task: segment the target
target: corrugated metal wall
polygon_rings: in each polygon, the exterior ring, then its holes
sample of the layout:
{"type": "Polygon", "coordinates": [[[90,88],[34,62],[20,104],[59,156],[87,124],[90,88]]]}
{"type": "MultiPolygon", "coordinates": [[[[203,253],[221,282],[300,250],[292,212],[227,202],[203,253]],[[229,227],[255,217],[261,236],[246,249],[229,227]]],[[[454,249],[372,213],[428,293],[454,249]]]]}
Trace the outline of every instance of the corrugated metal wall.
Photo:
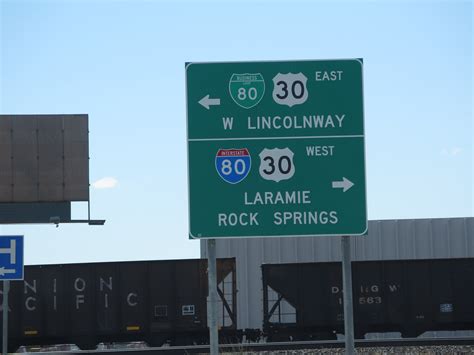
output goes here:
{"type": "MultiPolygon", "coordinates": [[[[361,237],[353,237],[351,245],[352,260],[376,260],[442,258],[474,257],[474,218],[458,218],[369,221],[368,235],[361,237]]],[[[330,261],[341,261],[341,242],[339,237],[329,237],[297,238],[288,238],[222,239],[216,241],[217,251],[217,257],[236,257],[237,265],[238,313],[238,325],[239,329],[248,328],[260,328],[262,324],[263,309],[262,304],[262,286],[260,265],[264,263],[330,261]]],[[[204,239],[201,243],[201,257],[207,257],[206,242],[204,239]]]]}

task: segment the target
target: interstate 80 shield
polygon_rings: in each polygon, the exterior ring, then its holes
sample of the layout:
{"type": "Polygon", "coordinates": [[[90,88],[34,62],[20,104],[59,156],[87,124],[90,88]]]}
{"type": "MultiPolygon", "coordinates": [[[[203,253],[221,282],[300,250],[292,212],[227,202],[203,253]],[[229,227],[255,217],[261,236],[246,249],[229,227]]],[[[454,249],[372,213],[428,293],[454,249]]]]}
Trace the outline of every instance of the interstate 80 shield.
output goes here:
{"type": "Polygon", "coordinates": [[[232,184],[236,184],[240,182],[245,179],[249,172],[251,167],[251,158],[247,148],[236,149],[232,148],[233,149],[219,149],[216,155],[215,162],[216,169],[219,175],[222,179],[228,183],[232,184]]]}

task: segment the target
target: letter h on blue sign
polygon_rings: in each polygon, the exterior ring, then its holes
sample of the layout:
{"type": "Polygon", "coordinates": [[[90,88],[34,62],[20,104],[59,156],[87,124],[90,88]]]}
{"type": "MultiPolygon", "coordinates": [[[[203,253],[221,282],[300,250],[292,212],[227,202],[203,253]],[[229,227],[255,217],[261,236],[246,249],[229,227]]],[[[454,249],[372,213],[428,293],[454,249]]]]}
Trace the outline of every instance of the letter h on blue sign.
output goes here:
{"type": "Polygon", "coordinates": [[[23,244],[23,236],[0,236],[0,280],[22,280],[24,276],[23,270],[24,268],[23,255],[24,251],[23,244]]]}

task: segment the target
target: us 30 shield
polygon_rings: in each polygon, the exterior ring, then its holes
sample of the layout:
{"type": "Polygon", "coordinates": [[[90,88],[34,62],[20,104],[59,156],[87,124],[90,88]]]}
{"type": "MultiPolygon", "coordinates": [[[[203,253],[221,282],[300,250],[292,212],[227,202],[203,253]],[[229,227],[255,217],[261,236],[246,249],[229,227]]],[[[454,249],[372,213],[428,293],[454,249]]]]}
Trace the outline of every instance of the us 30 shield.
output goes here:
{"type": "Polygon", "coordinates": [[[282,105],[286,105],[290,107],[295,105],[302,104],[307,100],[308,96],[308,92],[306,84],[307,80],[306,76],[300,72],[296,74],[290,73],[285,74],[279,73],[273,78],[274,87],[273,91],[272,96],[275,102],[282,105]]]}
{"type": "Polygon", "coordinates": [[[259,155],[260,159],[260,163],[259,172],[262,178],[268,180],[272,180],[277,182],[290,179],[294,175],[295,171],[295,167],[293,161],[294,153],[288,148],[281,149],[277,148],[272,149],[264,148],[259,155]]]}
{"type": "Polygon", "coordinates": [[[225,181],[229,183],[234,184],[238,183],[245,179],[249,172],[251,167],[251,157],[246,147],[241,149],[219,149],[216,155],[215,162],[216,169],[220,177],[225,181]]]}
{"type": "Polygon", "coordinates": [[[265,89],[265,83],[263,77],[260,73],[246,73],[240,74],[234,73],[231,77],[229,84],[229,92],[232,98],[236,104],[246,109],[251,108],[255,106],[260,102],[264,95],[265,89]]]}

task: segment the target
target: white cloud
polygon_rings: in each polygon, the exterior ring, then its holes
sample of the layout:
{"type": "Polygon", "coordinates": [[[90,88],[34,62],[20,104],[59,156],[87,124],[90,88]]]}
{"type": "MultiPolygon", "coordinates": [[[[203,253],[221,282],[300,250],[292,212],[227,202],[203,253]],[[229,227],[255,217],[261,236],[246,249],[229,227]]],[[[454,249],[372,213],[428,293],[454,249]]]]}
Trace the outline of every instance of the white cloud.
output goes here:
{"type": "Polygon", "coordinates": [[[459,155],[462,153],[463,149],[459,147],[453,147],[449,148],[446,148],[441,151],[441,155],[447,157],[454,157],[459,155]]]}
{"type": "Polygon", "coordinates": [[[118,180],[112,177],[105,177],[103,178],[98,180],[93,183],[92,186],[97,189],[104,189],[115,188],[118,184],[118,180]]]}

